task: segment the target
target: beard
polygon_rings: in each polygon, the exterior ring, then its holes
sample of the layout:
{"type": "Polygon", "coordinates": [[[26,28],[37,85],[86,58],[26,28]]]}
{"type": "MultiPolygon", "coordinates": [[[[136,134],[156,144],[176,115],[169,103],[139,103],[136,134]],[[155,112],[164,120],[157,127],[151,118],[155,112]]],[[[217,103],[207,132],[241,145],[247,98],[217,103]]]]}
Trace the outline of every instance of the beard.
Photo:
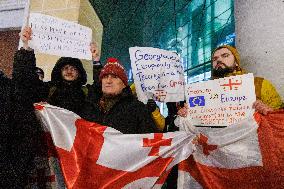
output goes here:
{"type": "Polygon", "coordinates": [[[228,67],[227,65],[223,64],[225,67],[226,68],[218,67],[217,69],[213,69],[212,72],[213,79],[214,78],[222,78],[226,76],[228,74],[234,72],[235,69],[235,65],[234,67],[228,67]]]}

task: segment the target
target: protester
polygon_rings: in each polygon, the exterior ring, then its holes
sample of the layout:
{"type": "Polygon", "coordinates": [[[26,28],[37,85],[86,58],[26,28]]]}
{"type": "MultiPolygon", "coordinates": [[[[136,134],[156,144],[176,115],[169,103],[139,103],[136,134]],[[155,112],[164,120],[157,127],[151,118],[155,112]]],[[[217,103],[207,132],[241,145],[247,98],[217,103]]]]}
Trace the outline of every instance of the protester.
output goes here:
{"type": "Polygon", "coordinates": [[[85,119],[109,126],[125,134],[133,134],[150,133],[155,132],[155,125],[148,110],[142,102],[138,101],[136,97],[132,93],[131,89],[128,85],[127,76],[124,67],[120,64],[116,58],[108,58],[107,63],[100,72],[99,79],[102,85],[102,95],[97,102],[96,100],[89,99],[86,104],[85,109],[83,116],[85,119]]]}
{"type": "MultiPolygon", "coordinates": [[[[36,91],[40,98],[40,101],[46,101],[52,105],[58,106],[67,109],[76,113],[80,115],[81,112],[88,92],[86,87],[82,86],[87,82],[87,75],[85,70],[80,60],[76,58],[66,57],[61,57],[56,63],[52,71],[51,76],[51,81],[49,82],[38,84],[41,86],[39,91],[36,91]]],[[[33,50],[29,48],[28,43],[31,38],[31,28],[25,27],[21,33],[21,39],[23,42],[23,48],[16,52],[16,56],[23,57],[16,60],[20,62],[24,59],[28,59],[27,61],[30,65],[35,64],[36,59],[33,50]]],[[[30,69],[35,69],[35,67],[29,66],[30,69]]],[[[30,82],[28,81],[22,81],[25,82],[30,82]]]]}
{"type": "MultiPolygon", "coordinates": [[[[36,172],[37,157],[44,156],[47,154],[47,147],[44,141],[41,140],[43,131],[34,113],[33,102],[37,100],[31,89],[34,84],[33,82],[22,84],[22,81],[29,77],[39,78],[34,71],[30,72],[22,66],[18,64],[14,64],[13,71],[13,79],[8,79],[2,72],[0,75],[0,132],[0,178],[0,188],[25,188],[28,186],[32,172],[36,172]]],[[[38,181],[38,186],[42,188],[45,187],[38,181]]],[[[42,160],[42,164],[48,164],[42,160]]],[[[15,56],[15,60],[19,57],[15,56]]],[[[24,61],[23,64],[28,63],[24,61]]]]}
{"type": "MultiPolygon", "coordinates": [[[[240,56],[236,48],[228,45],[220,46],[213,51],[211,59],[212,63],[212,79],[216,79],[225,77],[245,74],[246,72],[240,65],[240,56]]],[[[270,112],[274,110],[279,109],[283,107],[283,103],[280,96],[273,85],[267,80],[263,78],[259,77],[255,77],[254,80],[256,99],[258,99],[254,102],[253,107],[256,111],[265,115],[270,112]]],[[[184,117],[188,114],[186,108],[182,108],[177,114],[184,117]]]]}
{"type": "MultiPolygon", "coordinates": [[[[213,51],[211,59],[212,63],[212,78],[215,79],[231,76],[237,75],[241,75],[246,73],[244,69],[241,68],[240,60],[240,56],[236,48],[228,45],[224,45],[217,48],[213,51]]],[[[255,77],[254,81],[256,97],[257,99],[253,106],[255,110],[263,114],[267,114],[269,111],[273,111],[274,109],[278,109],[282,107],[282,101],[280,96],[277,92],[274,86],[267,80],[263,78],[259,77],[255,77]]]]}
{"type": "MultiPolygon", "coordinates": [[[[12,129],[9,122],[10,122],[10,117],[12,114],[11,110],[12,106],[11,91],[12,86],[11,84],[11,80],[6,77],[2,71],[0,71],[0,126],[0,178],[1,176],[0,183],[0,187],[4,187],[6,183],[7,185],[11,187],[14,182],[16,187],[18,183],[19,184],[16,177],[18,175],[16,170],[15,172],[16,167],[13,163],[13,161],[12,154],[10,150],[11,147],[9,141],[12,133],[12,129]],[[16,172],[16,174],[13,173],[16,172]]],[[[19,178],[19,180],[23,180],[23,178],[19,178]]]]}
{"type": "Polygon", "coordinates": [[[39,78],[42,82],[44,78],[44,72],[41,68],[37,67],[36,66],[35,71],[39,77],[39,78]]]}
{"type": "MultiPolygon", "coordinates": [[[[156,127],[159,131],[163,131],[165,127],[165,120],[164,116],[160,113],[160,110],[156,103],[153,99],[148,99],[146,106],[149,111],[150,112],[151,112],[152,119],[154,120],[156,127]]],[[[131,90],[133,94],[133,95],[137,97],[136,88],[134,83],[130,85],[131,90]]]]}
{"type": "Polygon", "coordinates": [[[66,57],[61,57],[57,62],[54,67],[51,74],[51,80],[49,90],[48,98],[47,102],[53,105],[61,107],[67,109],[76,113],[80,115],[81,110],[85,100],[87,93],[87,88],[83,87],[87,80],[86,72],[80,60],[76,58],[66,57]]]}

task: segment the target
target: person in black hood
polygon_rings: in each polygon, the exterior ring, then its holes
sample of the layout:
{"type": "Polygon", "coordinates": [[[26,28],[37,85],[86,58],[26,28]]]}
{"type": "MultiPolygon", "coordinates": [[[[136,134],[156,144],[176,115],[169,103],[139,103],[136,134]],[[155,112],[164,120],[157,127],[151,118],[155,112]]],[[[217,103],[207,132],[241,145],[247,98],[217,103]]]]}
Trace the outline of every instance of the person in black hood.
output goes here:
{"type": "MultiPolygon", "coordinates": [[[[37,83],[36,84],[33,89],[37,89],[34,95],[38,95],[38,101],[45,101],[52,105],[56,106],[72,111],[77,114],[80,115],[84,102],[88,92],[86,87],[82,86],[87,82],[87,75],[85,70],[80,60],[76,58],[66,57],[61,57],[56,63],[52,71],[51,76],[51,82],[41,82],[38,78],[31,80],[22,81],[23,84],[31,82],[37,83]]],[[[25,67],[30,70],[36,70],[35,63],[36,59],[33,50],[28,47],[28,42],[31,38],[31,28],[25,27],[21,33],[21,39],[23,42],[23,48],[16,52],[16,64],[20,64],[25,60],[29,64],[25,65],[26,64],[20,65],[25,67]]]]}
{"type": "Polygon", "coordinates": [[[66,57],[61,57],[57,62],[52,71],[51,75],[51,79],[49,92],[47,102],[53,105],[61,107],[67,109],[76,113],[80,115],[81,110],[80,110],[84,102],[87,93],[83,85],[86,84],[87,79],[87,75],[85,70],[80,60],[76,58],[66,57]]]}

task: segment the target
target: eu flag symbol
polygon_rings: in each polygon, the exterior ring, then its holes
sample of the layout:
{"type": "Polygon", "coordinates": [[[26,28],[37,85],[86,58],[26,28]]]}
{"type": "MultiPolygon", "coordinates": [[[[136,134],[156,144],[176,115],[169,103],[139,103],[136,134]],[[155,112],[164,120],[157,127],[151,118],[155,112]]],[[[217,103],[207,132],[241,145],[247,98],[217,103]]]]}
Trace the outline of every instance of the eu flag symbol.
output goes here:
{"type": "Polygon", "coordinates": [[[193,97],[189,97],[189,103],[190,107],[201,106],[205,106],[205,100],[204,96],[197,96],[193,97]]]}

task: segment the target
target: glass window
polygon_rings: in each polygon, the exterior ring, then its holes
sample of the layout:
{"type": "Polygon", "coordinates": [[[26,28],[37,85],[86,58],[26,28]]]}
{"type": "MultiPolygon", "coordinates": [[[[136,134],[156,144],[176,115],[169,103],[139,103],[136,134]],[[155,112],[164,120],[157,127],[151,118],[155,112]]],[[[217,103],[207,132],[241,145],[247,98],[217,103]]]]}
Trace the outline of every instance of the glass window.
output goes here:
{"type": "MultiPolygon", "coordinates": [[[[185,69],[185,77],[188,83],[198,82],[210,79],[211,75],[211,53],[218,45],[229,44],[234,46],[235,42],[234,9],[234,4],[233,0],[194,0],[190,1],[180,0],[159,0],[150,7],[149,7],[152,14],[146,13],[148,16],[148,22],[155,23],[149,27],[145,27],[144,34],[148,38],[144,40],[145,44],[156,47],[162,48],[168,50],[173,50],[179,53],[185,69]],[[156,10],[152,10],[154,6],[156,10]]],[[[147,5],[154,1],[147,1],[147,5]]],[[[161,106],[161,109],[166,108],[165,106],[161,106]]]]}

